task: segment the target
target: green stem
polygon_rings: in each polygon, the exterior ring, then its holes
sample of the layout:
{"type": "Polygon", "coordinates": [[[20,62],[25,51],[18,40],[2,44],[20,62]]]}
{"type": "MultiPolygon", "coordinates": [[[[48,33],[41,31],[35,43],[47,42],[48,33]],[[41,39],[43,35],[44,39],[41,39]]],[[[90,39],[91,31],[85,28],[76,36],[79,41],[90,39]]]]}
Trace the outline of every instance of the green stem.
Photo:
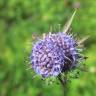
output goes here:
{"type": "Polygon", "coordinates": [[[67,74],[66,72],[63,79],[61,75],[61,73],[58,77],[58,81],[59,80],[62,86],[63,92],[63,96],[68,96],[69,87],[68,86],[67,78],[67,74]]]}

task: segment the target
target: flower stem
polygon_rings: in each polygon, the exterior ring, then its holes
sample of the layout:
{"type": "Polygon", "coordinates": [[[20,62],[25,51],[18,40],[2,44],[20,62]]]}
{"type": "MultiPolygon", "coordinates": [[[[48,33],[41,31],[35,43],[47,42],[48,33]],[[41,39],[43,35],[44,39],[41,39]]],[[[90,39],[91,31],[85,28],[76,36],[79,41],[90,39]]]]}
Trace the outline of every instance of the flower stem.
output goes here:
{"type": "Polygon", "coordinates": [[[68,88],[67,76],[67,72],[66,74],[65,72],[64,77],[63,79],[61,73],[58,77],[58,81],[59,80],[62,86],[63,91],[63,95],[61,96],[68,96],[69,86],[68,88]]]}

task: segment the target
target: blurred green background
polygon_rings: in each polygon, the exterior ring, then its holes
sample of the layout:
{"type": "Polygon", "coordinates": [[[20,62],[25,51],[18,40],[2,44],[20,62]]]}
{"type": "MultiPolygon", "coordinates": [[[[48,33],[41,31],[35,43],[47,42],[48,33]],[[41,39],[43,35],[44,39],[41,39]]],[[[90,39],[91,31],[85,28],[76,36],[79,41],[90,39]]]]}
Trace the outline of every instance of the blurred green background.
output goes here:
{"type": "Polygon", "coordinates": [[[96,0],[0,0],[0,96],[62,96],[63,91],[62,93],[61,87],[60,85],[54,84],[48,86],[44,86],[44,82],[38,77],[32,80],[32,76],[30,71],[26,71],[25,63],[24,63],[26,55],[27,56],[24,50],[27,49],[28,51],[29,46],[28,44],[32,38],[32,34],[33,32],[40,35],[46,32],[46,33],[50,30],[49,26],[55,26],[55,30],[54,28],[53,31],[57,30],[58,32],[58,24],[61,24],[61,29],[62,29],[65,23],[72,14],[74,10],[74,8],[79,8],[72,24],[72,32],[77,33],[78,37],[82,38],[86,36],[90,36],[90,38],[85,42],[85,46],[86,50],[85,49],[84,54],[89,57],[88,58],[85,62],[88,67],[88,72],[82,72],[82,73],[79,77],[79,79],[73,79],[71,83],[70,84],[70,90],[68,90],[68,96],[96,96],[96,0]]]}

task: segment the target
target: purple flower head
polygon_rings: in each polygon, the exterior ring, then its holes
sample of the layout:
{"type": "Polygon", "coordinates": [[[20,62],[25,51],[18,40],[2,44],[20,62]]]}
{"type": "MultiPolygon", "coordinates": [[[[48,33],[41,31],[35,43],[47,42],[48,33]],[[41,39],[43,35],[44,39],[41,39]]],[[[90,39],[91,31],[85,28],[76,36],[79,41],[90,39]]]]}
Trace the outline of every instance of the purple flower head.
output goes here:
{"type": "Polygon", "coordinates": [[[64,28],[63,32],[56,33],[52,34],[50,33],[45,36],[44,37],[43,39],[39,40],[34,45],[32,49],[31,56],[30,54],[30,59],[32,66],[32,67],[35,72],[43,77],[56,76],[57,76],[62,73],[65,72],[69,71],[75,68],[76,68],[77,64],[79,63],[78,61],[82,59],[82,55],[81,57],[78,50],[78,44],[82,43],[82,41],[87,40],[85,39],[81,40],[81,42],[77,42],[73,37],[72,35],[67,34],[67,33],[69,29],[73,19],[76,12],[77,11],[75,11],[69,20],[66,24],[66,26],[64,28]]]}
{"type": "Polygon", "coordinates": [[[77,50],[77,44],[74,38],[70,35],[66,34],[62,32],[63,33],[59,33],[49,34],[44,38],[41,40],[40,40],[35,44],[34,44],[30,58],[33,70],[38,74],[40,74],[42,77],[57,76],[61,73],[67,71],[71,69],[75,66],[76,66],[77,62],[78,57],[79,58],[77,50]]]}

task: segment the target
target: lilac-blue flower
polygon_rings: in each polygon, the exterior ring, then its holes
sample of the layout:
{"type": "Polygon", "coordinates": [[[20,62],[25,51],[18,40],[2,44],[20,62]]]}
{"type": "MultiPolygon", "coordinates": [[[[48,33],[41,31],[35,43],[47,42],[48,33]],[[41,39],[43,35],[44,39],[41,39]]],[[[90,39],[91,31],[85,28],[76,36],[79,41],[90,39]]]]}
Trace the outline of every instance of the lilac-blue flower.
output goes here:
{"type": "Polygon", "coordinates": [[[78,45],[83,42],[86,38],[82,40],[79,42],[76,40],[75,39],[73,35],[71,34],[67,34],[67,33],[69,29],[74,16],[76,12],[77,11],[75,11],[68,22],[67,23],[65,27],[64,28],[63,32],[54,33],[50,33],[46,35],[45,34],[43,39],[42,37],[42,39],[37,41],[34,45],[32,49],[31,56],[30,54],[30,59],[32,66],[32,67],[35,72],[43,77],[57,76],[62,73],[65,72],[69,71],[76,67],[78,65],[78,61],[83,58],[82,57],[82,55],[81,57],[78,51],[78,45]]]}
{"type": "Polygon", "coordinates": [[[77,60],[78,58],[76,57],[78,57],[76,53],[77,53],[76,46],[77,48],[76,44],[77,46],[75,39],[69,35],[66,34],[62,32],[63,33],[58,32],[60,33],[48,34],[46,37],[39,41],[34,44],[30,58],[32,64],[32,68],[34,69],[36,73],[41,75],[43,77],[53,76],[57,76],[62,72],[69,70],[75,65],[76,65],[77,60]]]}

